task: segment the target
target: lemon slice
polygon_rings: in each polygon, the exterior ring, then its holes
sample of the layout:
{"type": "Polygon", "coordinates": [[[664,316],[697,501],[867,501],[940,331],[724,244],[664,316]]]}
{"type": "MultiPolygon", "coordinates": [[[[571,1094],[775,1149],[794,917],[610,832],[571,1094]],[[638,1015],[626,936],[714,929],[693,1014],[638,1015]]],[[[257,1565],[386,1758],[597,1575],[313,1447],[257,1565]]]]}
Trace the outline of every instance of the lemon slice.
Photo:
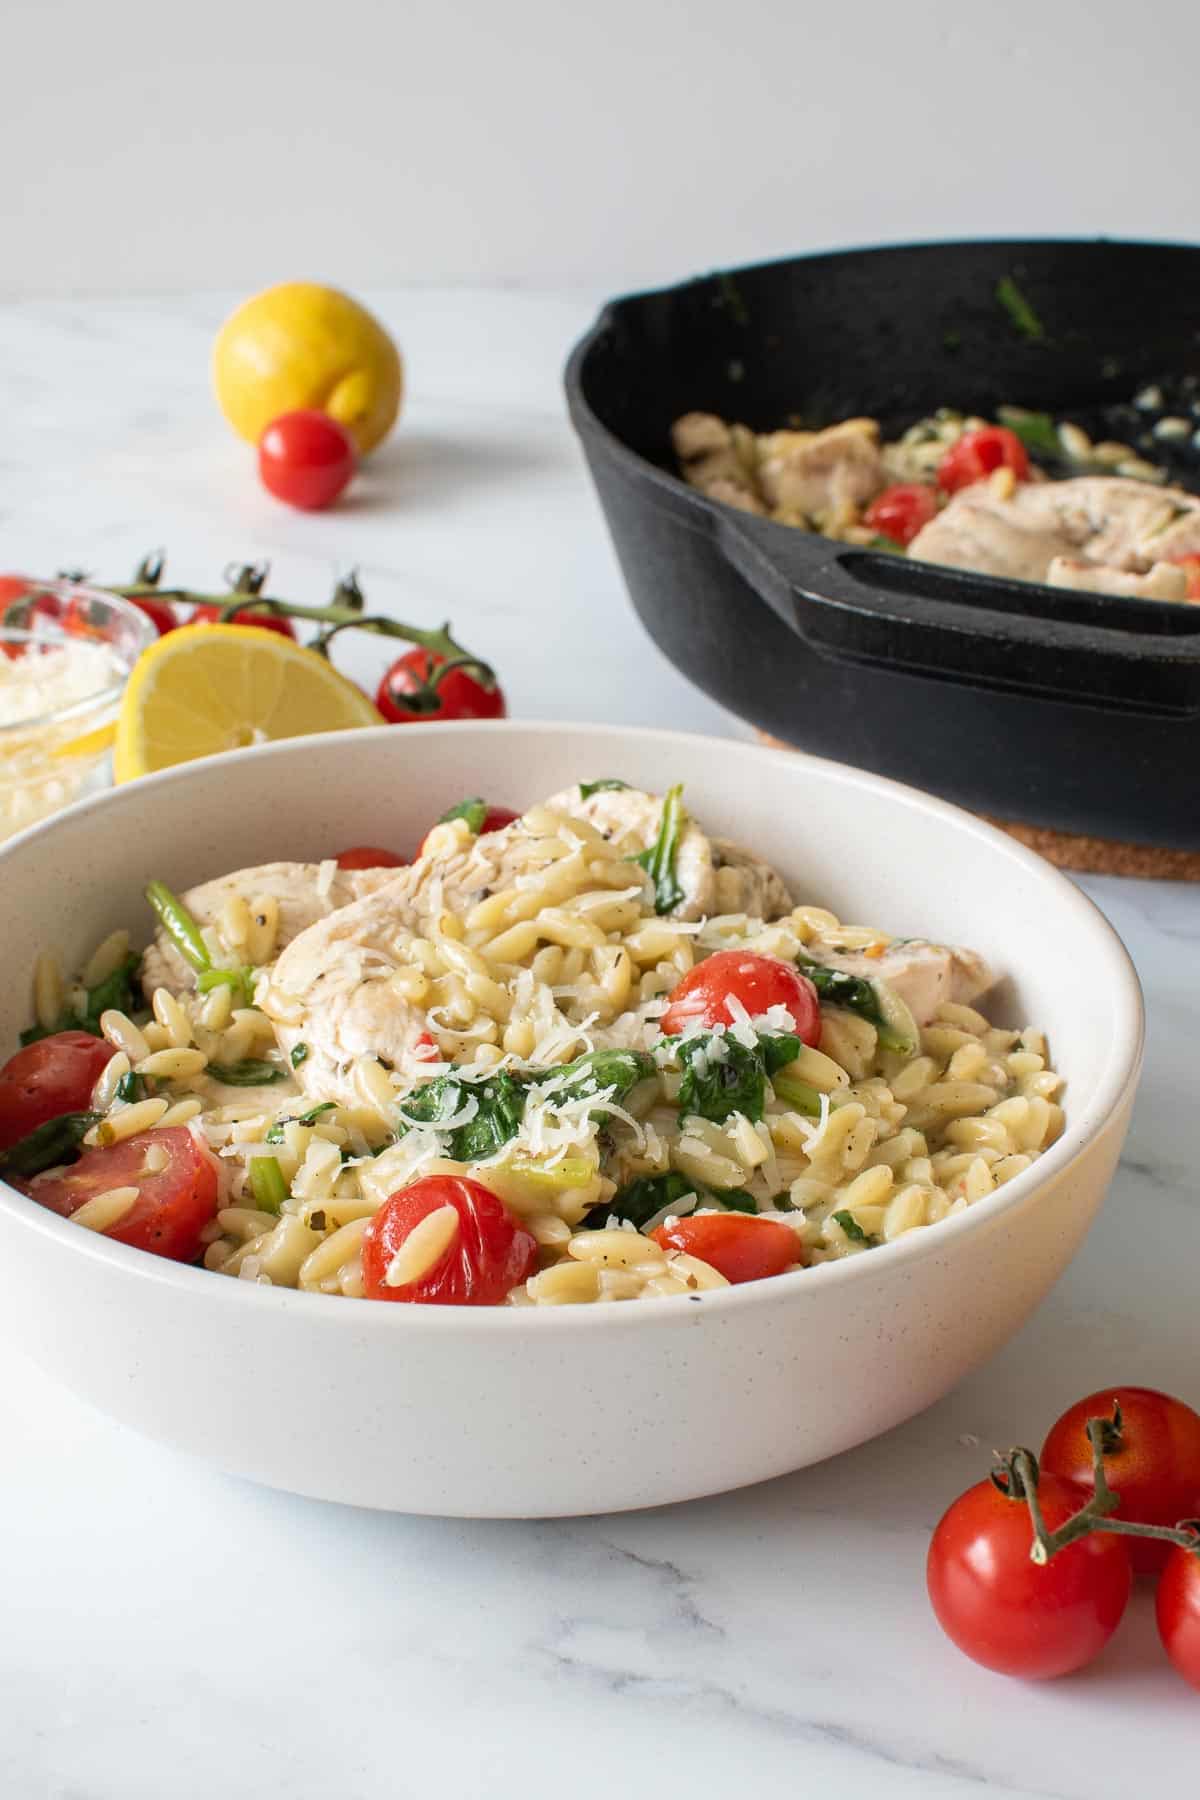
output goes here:
{"type": "Polygon", "coordinates": [[[320,656],[277,633],[235,624],[202,624],[178,629],[159,638],[137,661],[124,693],[116,730],[114,772],[117,783],[201,757],[262,742],[381,723],[381,717],[367,697],[320,656]]]}

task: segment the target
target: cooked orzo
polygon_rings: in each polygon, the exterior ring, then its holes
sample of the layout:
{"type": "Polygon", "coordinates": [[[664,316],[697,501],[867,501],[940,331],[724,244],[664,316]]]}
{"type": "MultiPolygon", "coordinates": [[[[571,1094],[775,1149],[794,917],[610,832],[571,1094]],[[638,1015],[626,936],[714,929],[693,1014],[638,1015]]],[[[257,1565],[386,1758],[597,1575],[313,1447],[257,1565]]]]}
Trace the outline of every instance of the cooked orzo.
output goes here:
{"type": "Polygon", "coordinates": [[[158,879],[146,891],[159,928],[140,955],[119,930],[68,981],[48,951],[34,970],[34,1023],[0,1077],[0,1173],[35,1199],[96,1232],[245,1281],[382,1300],[539,1306],[685,1296],[867,1252],[967,1208],[1026,1169],[1062,1130],[1059,1088],[1041,1033],[993,1024],[976,1004],[995,978],[976,953],[842,921],[790,888],[757,854],[703,832],[675,788],[661,798],[609,780],[580,783],[500,826],[481,800],[463,802],[431,830],[411,866],[363,868],[360,852],[318,864],[274,863],[217,877],[180,896],[158,879]]]}

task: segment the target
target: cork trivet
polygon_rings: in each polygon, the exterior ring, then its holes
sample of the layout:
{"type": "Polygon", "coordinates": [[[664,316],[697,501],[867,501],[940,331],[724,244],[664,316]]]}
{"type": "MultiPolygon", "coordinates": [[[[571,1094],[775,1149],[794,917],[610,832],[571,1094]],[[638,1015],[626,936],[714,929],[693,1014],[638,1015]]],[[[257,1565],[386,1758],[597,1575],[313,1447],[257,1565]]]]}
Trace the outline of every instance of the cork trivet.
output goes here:
{"type": "MultiPolygon", "coordinates": [[[[1006,832],[1056,866],[1070,871],[1178,881],[1200,881],[1200,852],[1134,844],[1024,824],[986,815],[980,815],[990,824],[1006,832]]],[[[795,748],[761,730],[755,733],[764,744],[783,749],[795,748]]]]}

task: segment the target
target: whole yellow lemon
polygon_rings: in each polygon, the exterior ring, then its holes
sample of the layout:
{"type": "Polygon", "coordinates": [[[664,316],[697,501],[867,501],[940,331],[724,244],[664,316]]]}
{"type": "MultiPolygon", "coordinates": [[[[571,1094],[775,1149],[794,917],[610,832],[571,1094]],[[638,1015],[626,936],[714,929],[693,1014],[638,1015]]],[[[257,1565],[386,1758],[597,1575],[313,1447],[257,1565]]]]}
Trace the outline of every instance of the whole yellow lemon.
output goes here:
{"type": "Polygon", "coordinates": [[[320,409],[346,427],[364,456],[384,439],[400,413],[404,370],[398,349],[382,325],[353,298],[335,289],[314,283],[295,282],[276,285],[243,302],[222,326],[213,349],[213,376],[218,402],[227,420],[241,436],[257,444],[267,426],[283,413],[302,408],[320,409]]]}

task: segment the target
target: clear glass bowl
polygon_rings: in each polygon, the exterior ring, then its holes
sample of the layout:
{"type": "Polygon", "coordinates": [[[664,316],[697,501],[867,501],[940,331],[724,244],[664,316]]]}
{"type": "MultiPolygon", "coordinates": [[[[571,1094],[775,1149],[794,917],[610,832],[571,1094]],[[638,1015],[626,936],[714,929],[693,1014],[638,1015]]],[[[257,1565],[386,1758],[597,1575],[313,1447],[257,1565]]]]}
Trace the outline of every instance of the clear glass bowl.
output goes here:
{"type": "Polygon", "coordinates": [[[69,580],[0,576],[0,842],[110,782],[112,745],[121,696],[135,660],[157,635],[153,622],[132,603],[69,580]]]}

